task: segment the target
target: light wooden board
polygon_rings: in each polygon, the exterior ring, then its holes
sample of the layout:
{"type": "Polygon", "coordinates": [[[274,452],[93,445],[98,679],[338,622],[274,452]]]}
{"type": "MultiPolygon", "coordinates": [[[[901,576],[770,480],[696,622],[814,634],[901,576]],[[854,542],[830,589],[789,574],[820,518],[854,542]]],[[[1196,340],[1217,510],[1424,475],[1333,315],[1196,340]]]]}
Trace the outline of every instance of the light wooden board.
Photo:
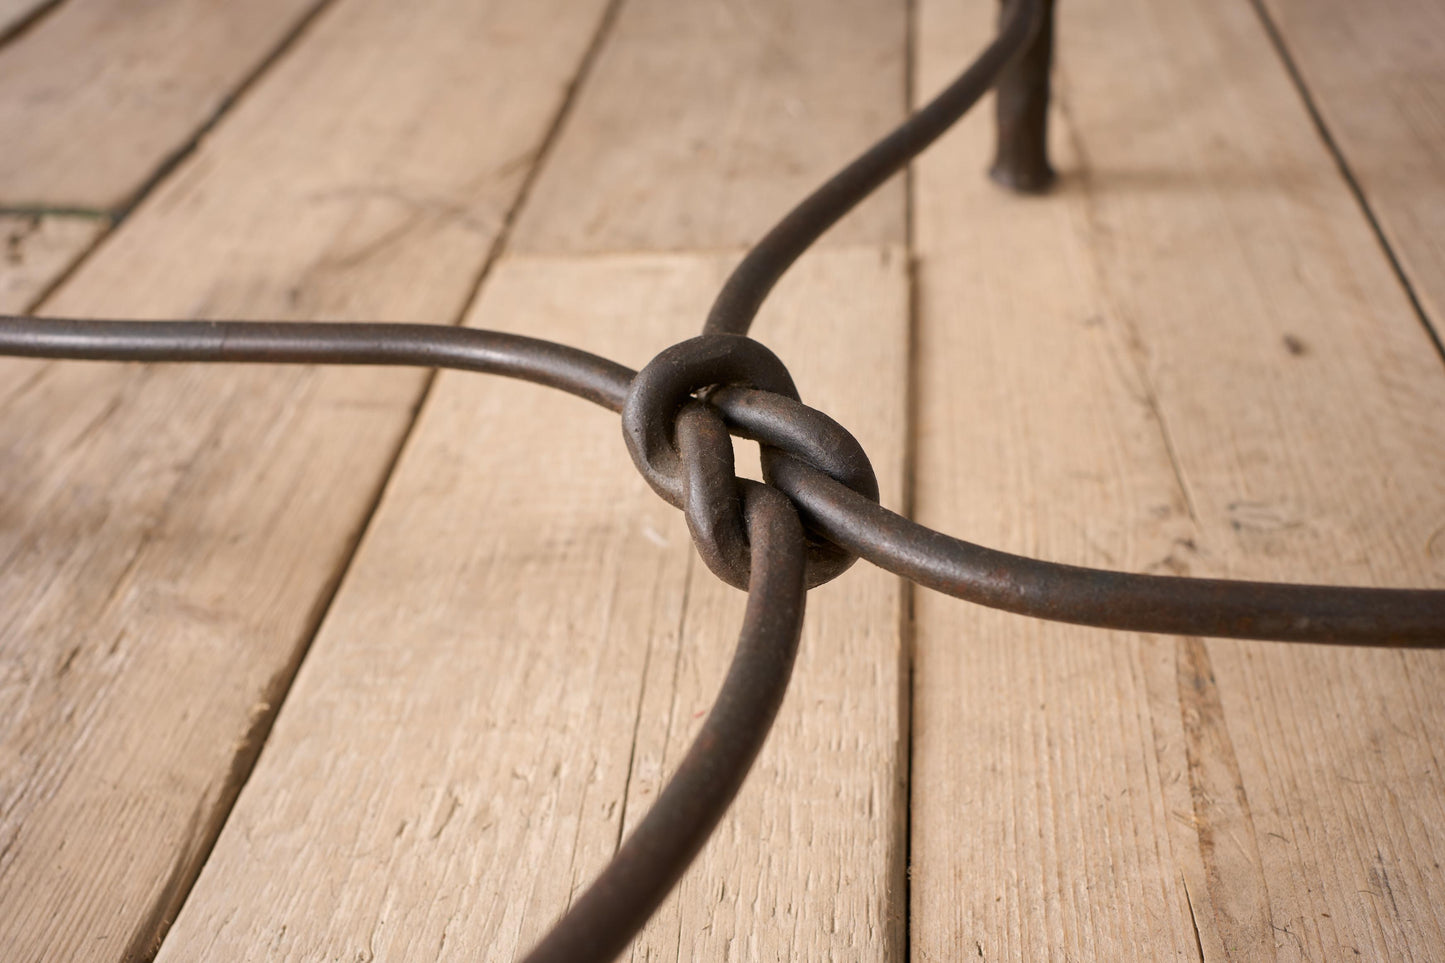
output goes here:
{"type": "Polygon", "coordinates": [[[1363,4],[1340,0],[1262,0],[1320,114],[1437,332],[1445,338],[1445,5],[1429,0],[1384,0],[1363,4]]]}
{"type": "MultiPolygon", "coordinates": [[[[598,869],[654,797],[710,700],[730,652],[742,600],[694,563],[681,521],[646,492],[625,458],[614,418],[529,388],[445,375],[407,450],[391,489],[258,770],[164,951],[178,959],[269,953],[284,958],[361,954],[507,957],[531,944],[598,869]],[[295,777],[313,778],[322,755],[337,759],[324,778],[356,788],[312,805],[294,794],[295,777]],[[433,661],[391,669],[390,654],[427,635],[451,640],[433,661]],[[439,805],[458,829],[436,837],[397,826],[439,805]],[[379,674],[411,680],[387,694],[360,680],[379,674]],[[382,840],[387,854],[368,878],[355,874],[353,858],[378,859],[382,840]],[[471,501],[460,507],[432,494],[454,489],[471,501]],[[395,597],[423,599],[397,611],[395,597]],[[479,751],[476,732],[497,736],[479,751]],[[562,477],[536,478],[539,465],[562,477]]],[[[746,946],[766,957],[900,959],[903,951],[903,773],[898,584],[878,572],[861,571],[813,597],[795,694],[753,779],[723,831],[633,950],[639,958],[720,959],[746,946]]],[[[638,147],[630,132],[598,133],[595,117],[623,114],[655,91],[628,64],[665,46],[680,68],[716,71],[712,58],[747,64],[754,46],[699,29],[736,9],[626,4],[519,220],[516,246],[549,252],[505,261],[488,283],[473,323],[565,339],[641,365],[656,349],[696,331],[731,259],[727,255],[571,257],[578,213],[550,196],[573,187],[549,172],[583,156],[638,147]]],[[[906,296],[902,252],[890,245],[837,250],[803,263],[758,333],[791,363],[805,394],[859,432],[894,500],[901,484],[906,296]],[[854,398],[856,344],[865,336],[872,347],[867,371],[881,393],[854,398]]],[[[727,123],[728,98],[700,97],[688,124],[707,128],[718,149],[679,169],[671,157],[639,151],[624,176],[663,195],[680,176],[705,198],[723,192],[736,175],[728,158],[760,135],[749,124],[727,123]]],[[[677,233],[672,221],[691,201],[673,192],[617,247],[736,247],[747,238],[709,224],[677,233]]],[[[606,198],[622,182],[587,176],[573,193],[584,206],[606,198]]],[[[745,14],[801,24],[803,3],[745,14]]],[[[897,239],[903,196],[893,190],[887,229],[870,237],[897,239]]],[[[856,145],[817,147],[819,175],[856,145]]],[[[900,68],[881,127],[902,113],[900,68]]],[[[893,11],[895,52],[901,48],[902,11],[893,11]]]]}
{"type": "MultiPolygon", "coordinates": [[[[982,180],[992,144],[989,117],[974,117],[919,164],[916,209],[920,263],[917,508],[922,521],[988,544],[1068,562],[1166,573],[1442,587],[1445,579],[1445,372],[1248,3],[1075,1],[1061,4],[1056,155],[1065,179],[1048,199],[1013,199],[982,180]]],[[[1035,623],[920,592],[916,604],[911,932],[916,959],[1438,960],[1445,943],[1442,742],[1441,655],[1134,636],[1035,623]]],[[[992,11],[930,0],[919,9],[920,94],[935,90],[991,30],[992,11]]]]}
{"type": "MultiPolygon", "coordinates": [[[[780,215],[897,122],[904,107],[905,6],[894,0],[746,0],[629,0],[548,166],[544,169],[517,232],[515,250],[550,254],[642,250],[728,249],[753,243],[780,215]]],[[[897,178],[829,233],[825,243],[902,243],[904,185],[897,178]]]]}
{"type": "Polygon", "coordinates": [[[0,196],[0,205],[113,210],[124,206],[167,160],[184,148],[252,72],[303,22],[319,0],[68,0],[36,26],[0,50],[0,196]]]}
{"type": "MultiPolygon", "coordinates": [[[[183,897],[223,818],[386,476],[424,384],[420,372],[9,363],[0,367],[0,712],[0,941],[10,958],[112,961],[146,955],[183,897]]],[[[304,43],[265,77],[189,161],[114,233],[45,307],[57,315],[346,317],[442,322],[456,320],[600,20],[603,3],[453,0],[404,11],[387,0],[347,0],[318,21],[304,43]]]]}
{"type": "Polygon", "coordinates": [[[97,239],[107,226],[105,219],[78,217],[36,215],[0,215],[0,313],[23,313],[55,283],[97,239]]]}
{"type": "MultiPolygon", "coordinates": [[[[628,460],[616,417],[558,393],[462,374],[442,374],[338,598],[282,712],[272,737],[159,960],[509,958],[540,936],[651,803],[717,690],[740,624],[743,595],[721,584],[696,561],[680,516],[648,491],[628,460]]],[[[715,840],[633,949],[634,959],[901,959],[902,840],[899,585],[864,566],[813,594],[793,690],[754,774],[715,840]]],[[[791,363],[804,397],[841,417],[870,451],[888,502],[896,503],[901,488],[907,286],[901,252],[861,249],[813,255],[782,286],[759,332],[791,363]],[[869,347],[869,393],[855,392],[859,344],[869,347]],[[818,316],[827,316],[830,337],[819,338],[818,316]]],[[[567,341],[638,366],[663,346],[690,335],[729,264],[719,256],[640,255],[604,258],[508,260],[489,281],[471,323],[567,341]]]]}

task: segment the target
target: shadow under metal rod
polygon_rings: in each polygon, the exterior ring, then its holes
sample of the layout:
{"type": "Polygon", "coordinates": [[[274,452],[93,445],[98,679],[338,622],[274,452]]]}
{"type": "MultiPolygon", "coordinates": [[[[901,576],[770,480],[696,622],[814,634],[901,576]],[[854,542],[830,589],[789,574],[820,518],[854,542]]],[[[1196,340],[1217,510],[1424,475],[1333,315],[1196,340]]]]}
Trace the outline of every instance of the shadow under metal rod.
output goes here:
{"type": "MultiPolygon", "coordinates": [[[[756,482],[744,482],[743,510],[750,544],[752,580],[734,660],[700,732],[654,804],[602,872],[525,958],[526,963],[571,963],[612,960],[635,937],[697,855],[739,791],[784,699],[801,635],[806,596],[804,534],[795,509],[781,492],[756,482]]],[[[116,361],[177,361],[432,366],[503,375],[564,390],[614,411],[620,411],[635,371],[580,350],[542,340],[477,329],[397,324],[99,321],[0,317],[0,355],[116,361]]]]}
{"type": "MultiPolygon", "coordinates": [[[[921,584],[977,603],[1035,617],[1139,631],[1373,645],[1445,646],[1445,591],[1351,588],[1222,581],[1101,571],[1017,556],[966,543],[897,516],[798,459],[783,454],[769,477],[784,493],[744,480],[741,490],[752,568],[747,607],[735,659],[699,736],[654,805],[606,868],[527,958],[528,962],[611,960],[634,937],[701,848],[742,784],[783,700],[800,636],[805,596],[805,549],[798,509],[813,530],[850,551],[921,584]]],[[[620,413],[627,401],[636,372],[588,352],[539,339],[477,329],[405,324],[95,321],[0,317],[0,355],[120,361],[183,361],[426,366],[496,374],[555,387],[620,413]]],[[[776,281],[821,234],[953,124],[1001,76],[1000,147],[992,176],[1017,189],[1039,190],[1051,176],[1043,149],[1054,0],[1005,0],[999,35],[973,64],[936,98],[802,202],[753,248],[730,276],[707,319],[705,334],[744,335],[776,281]]],[[[809,451],[808,431],[842,429],[820,413],[782,395],[726,387],[710,395],[733,431],[789,451],[809,451]]]]}
{"type": "Polygon", "coordinates": [[[654,804],[604,869],[525,959],[523,963],[565,963],[610,959],[623,950],[657,908],[698,853],[736,795],[764,741],[785,695],[800,639],[806,593],[804,538],[796,511],[781,492],[758,483],[745,484],[744,513],[751,542],[751,579],[741,634],[732,665],[700,732],[654,804]]]}
{"type": "Polygon", "coordinates": [[[1445,648],[1445,590],[1332,586],[1211,579],[1118,572],[1050,562],[983,547],[937,532],[880,506],[798,460],[786,457],[777,460],[773,482],[792,498],[809,528],[870,562],[928,588],[981,605],[1042,619],[1111,629],[1175,635],[1365,646],[1445,648]]]}
{"type": "Polygon", "coordinates": [[[933,590],[974,603],[1036,618],[1111,629],[1178,635],[1371,646],[1445,647],[1445,590],[1330,586],[1197,578],[1111,571],[1046,561],[976,545],[929,528],[884,508],[793,453],[807,452],[811,442],[841,428],[827,416],[789,397],[753,389],[725,388],[710,395],[732,432],[777,450],[766,479],[791,497],[809,531],[883,568],[933,590]]]}
{"type": "MultiPolygon", "coordinates": [[[[924,586],[975,603],[1031,617],[1113,629],[1181,635],[1376,646],[1445,646],[1445,591],[1271,583],[1129,573],[1062,564],[1003,552],[957,539],[889,511],[796,458],[783,457],[771,480],[793,499],[808,527],[852,553],[924,586]]],[[[501,375],[564,390],[615,412],[621,410],[636,373],[628,367],[584,351],[540,339],[479,329],[427,325],[344,323],[104,321],[0,317],[0,355],[118,361],[180,361],[427,366],[501,375]]],[[[822,424],[844,431],[822,413],[783,395],[732,387],[711,395],[734,434],[791,451],[807,451],[822,424]]]]}
{"type": "Polygon", "coordinates": [[[899,126],[847,165],[785,215],[745,256],[726,280],[706,319],[703,334],[746,334],[768,294],[799,256],[854,207],[941,136],[992,88],[999,77],[1025,51],[1043,23],[1046,0],[1006,0],[997,36],[953,82],[899,126]]]}

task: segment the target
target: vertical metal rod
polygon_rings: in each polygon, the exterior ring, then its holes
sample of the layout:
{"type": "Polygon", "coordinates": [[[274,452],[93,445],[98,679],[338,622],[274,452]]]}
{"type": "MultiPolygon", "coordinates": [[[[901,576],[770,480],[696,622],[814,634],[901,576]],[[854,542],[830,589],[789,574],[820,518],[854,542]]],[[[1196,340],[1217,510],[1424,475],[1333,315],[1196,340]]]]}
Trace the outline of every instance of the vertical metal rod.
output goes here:
{"type": "MultiPolygon", "coordinates": [[[[1047,156],[1047,117],[1050,94],[1050,71],[1052,59],[1055,0],[1043,0],[1040,20],[1033,38],[1020,54],[1001,73],[996,84],[997,148],[990,175],[994,181],[1012,190],[1024,193],[1042,193],[1056,178],[1047,156]]],[[[1006,22],[1013,6],[1020,0],[1001,0],[1001,21],[1006,22]]]]}

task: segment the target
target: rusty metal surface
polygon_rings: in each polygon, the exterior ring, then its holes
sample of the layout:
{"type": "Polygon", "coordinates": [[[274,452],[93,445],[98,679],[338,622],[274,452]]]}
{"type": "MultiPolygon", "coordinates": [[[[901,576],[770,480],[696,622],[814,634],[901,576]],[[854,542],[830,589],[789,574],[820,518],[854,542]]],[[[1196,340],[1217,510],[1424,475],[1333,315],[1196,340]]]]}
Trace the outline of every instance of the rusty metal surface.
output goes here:
{"type": "Polygon", "coordinates": [[[503,375],[562,389],[621,414],[626,444],[639,470],[659,495],[684,511],[698,551],[714,574],[749,593],[744,623],[731,669],[698,738],[654,805],[611,862],[526,959],[540,961],[612,959],[632,939],[696,855],[736,794],[765,739],[783,697],[797,648],[807,588],[838,576],[860,557],[942,593],[1027,616],[1144,632],[1361,645],[1445,647],[1445,591],[1294,585],[1143,575],[1070,566],[995,551],[927,528],[878,505],[877,482],[864,450],[843,426],[801,402],[783,361],[745,335],[760,305],[785,270],[833,223],[941,134],[1001,77],[1009,88],[999,102],[1001,143],[993,176],[1016,189],[1039,190],[1052,175],[1042,148],[1053,0],[1010,0],[1004,9],[999,36],[952,86],[791,211],[739,264],[714,303],[701,336],[666,348],[640,372],[570,346],[499,332],[426,325],[319,323],[94,321],[0,317],[0,355],[118,361],[416,365],[503,375]],[[766,485],[735,477],[729,433],[761,443],[766,485]]]}

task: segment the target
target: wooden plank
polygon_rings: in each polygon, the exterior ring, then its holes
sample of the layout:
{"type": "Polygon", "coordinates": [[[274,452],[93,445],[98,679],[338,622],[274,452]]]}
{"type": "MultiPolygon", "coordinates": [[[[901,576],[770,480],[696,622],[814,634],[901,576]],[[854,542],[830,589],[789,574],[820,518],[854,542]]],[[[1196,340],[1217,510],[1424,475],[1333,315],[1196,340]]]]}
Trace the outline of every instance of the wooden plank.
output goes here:
{"type": "MultiPolygon", "coordinates": [[[[420,372],[51,364],[16,361],[0,369],[0,708],[0,903],[0,944],[12,958],[112,961],[147,956],[189,887],[249,766],[410,424],[424,378],[420,372]]],[[[604,3],[451,0],[404,11],[386,0],[351,0],[328,11],[302,45],[268,74],[194,155],[104,244],[46,306],[58,315],[352,317],[443,322],[458,317],[601,18],[604,3]]]]}
{"type": "MultiPolygon", "coordinates": [[[[728,4],[706,0],[632,0],[623,7],[617,29],[541,177],[516,235],[515,250],[544,253],[735,248],[752,243],[785,211],[895,123],[903,110],[905,6],[893,0],[748,0],[728,4]]],[[[828,234],[825,244],[902,243],[904,227],[902,178],[896,179],[828,234]]]]}
{"type": "MultiPolygon", "coordinates": [[[[633,960],[816,959],[904,960],[906,779],[906,648],[902,637],[899,580],[862,562],[852,571],[811,593],[794,687],[749,787],[681,887],[632,948],[633,960]]],[[[805,400],[836,417],[858,437],[878,472],[884,503],[898,511],[902,497],[907,409],[908,298],[902,249],[820,251],[802,262],[766,310],[755,334],[785,358],[805,400]],[[861,371],[866,372],[867,392],[857,391],[861,371]]],[[[639,730],[626,814],[629,825],[641,817],[693,736],[731,655],[719,628],[738,602],[700,565],[693,565],[683,637],[673,659],[663,649],[651,658],[641,719],[667,722],[666,728],[639,730]]]]}
{"type": "Polygon", "coordinates": [[[1319,114],[1337,146],[1438,336],[1445,331],[1445,6],[1428,0],[1385,0],[1364,5],[1341,0],[1262,0],[1319,114]]]}
{"type": "MultiPolygon", "coordinates": [[[[1056,151],[1065,179],[1048,200],[1009,198],[982,180],[990,149],[989,117],[974,117],[917,167],[920,340],[917,512],[924,522],[994,546],[1069,562],[1164,573],[1442,587],[1445,583],[1445,377],[1439,360],[1248,4],[1075,1],[1061,5],[1056,151]]],[[[980,959],[1433,959],[1445,942],[1442,814],[1440,655],[1154,638],[1032,623],[919,593],[912,786],[912,943],[919,960],[980,959]]],[[[919,9],[920,94],[936,89],[992,30],[990,10],[932,1],[919,9]]]]}
{"type": "Polygon", "coordinates": [[[167,160],[180,153],[244,82],[321,4],[316,0],[159,0],[71,0],[0,52],[0,166],[0,205],[115,210],[124,207],[167,160]]]}
{"type": "MultiPolygon", "coordinates": [[[[282,712],[270,743],[158,959],[506,958],[533,942],[611,855],[621,833],[645,811],[715,693],[731,651],[744,600],[696,563],[681,517],[650,493],[629,462],[614,416],[534,388],[450,373],[442,374],[355,563],[282,712]]],[[[793,690],[755,772],[722,830],[632,951],[636,959],[827,958],[900,959],[903,827],[898,582],[866,567],[814,593],[793,690]]],[[[861,249],[812,255],[781,288],[759,333],[791,360],[804,397],[839,415],[871,452],[889,503],[901,489],[907,289],[901,252],[861,249]],[[867,397],[855,391],[858,345],[875,345],[867,397]],[[820,312],[828,318],[830,337],[817,337],[820,312]]],[[[700,254],[505,260],[489,282],[471,323],[563,340],[640,366],[660,347],[690,335],[731,259],[700,254]]]]}
{"type": "MultiPolygon", "coordinates": [[[[266,951],[282,959],[412,954],[507,957],[536,940],[652,801],[711,698],[732,645],[742,599],[695,564],[681,521],[645,490],[626,458],[613,420],[533,389],[444,374],[259,767],[162,954],[163,959],[266,951]],[[295,794],[296,778],[314,782],[320,758],[325,781],[351,787],[313,806],[295,794]],[[390,655],[426,637],[435,659],[395,667],[390,655]],[[404,683],[384,692],[366,681],[379,674],[404,683]],[[364,877],[351,871],[357,857],[374,869],[364,877]],[[436,496],[465,491],[464,507],[436,496]]],[[[758,769],[723,830],[632,951],[639,958],[714,959],[745,945],[772,959],[856,952],[871,960],[902,957],[903,776],[898,589],[893,579],[865,570],[814,595],[794,692],[758,769]],[[780,849],[783,834],[808,843],[780,849]]],[[[683,167],[604,119],[647,120],[635,101],[659,93],[636,59],[663,57],[701,75],[673,80],[691,90],[718,69],[710,57],[747,65],[760,39],[705,30],[739,9],[646,3],[626,4],[522,213],[513,246],[533,253],[504,260],[488,281],[472,323],[558,338],[636,363],[697,329],[732,257],[711,252],[595,257],[609,248],[734,247],[746,240],[731,222],[677,222],[691,194],[721,196],[738,177],[732,157],[778,129],[722,120],[736,105],[713,91],[654,143],[706,129],[719,146],[683,167]],[[660,196],[640,219],[595,217],[599,201],[640,184],[660,196]],[[558,174],[587,157],[635,152],[631,166],[574,185],[558,174]],[[590,219],[597,231],[579,245],[576,224],[590,219]]],[[[906,291],[901,253],[895,246],[838,248],[806,260],[780,290],[760,333],[793,365],[805,395],[855,429],[872,454],[890,501],[901,488],[906,291]],[[857,398],[854,346],[865,331],[878,350],[870,370],[880,394],[857,398]],[[827,344],[807,319],[827,316],[827,344]]],[[[902,13],[876,5],[850,29],[892,24],[896,83],[884,127],[900,114],[902,13]]],[[[860,222],[895,225],[863,236],[896,239],[903,197],[896,190],[860,222]]],[[[788,25],[806,22],[807,2],[742,9],[742,15],[788,25]]],[[[829,142],[816,149],[817,177],[858,145],[829,142]]],[[[782,164],[753,175],[772,193],[791,170],[782,164]]],[[[793,196],[752,212],[755,229],[793,196]]],[[[798,39],[840,51],[847,45],[836,37],[798,39]]]]}
{"type": "Polygon", "coordinates": [[[36,215],[0,215],[0,313],[22,313],[35,303],[96,240],[108,225],[104,219],[94,218],[36,215]]]}

